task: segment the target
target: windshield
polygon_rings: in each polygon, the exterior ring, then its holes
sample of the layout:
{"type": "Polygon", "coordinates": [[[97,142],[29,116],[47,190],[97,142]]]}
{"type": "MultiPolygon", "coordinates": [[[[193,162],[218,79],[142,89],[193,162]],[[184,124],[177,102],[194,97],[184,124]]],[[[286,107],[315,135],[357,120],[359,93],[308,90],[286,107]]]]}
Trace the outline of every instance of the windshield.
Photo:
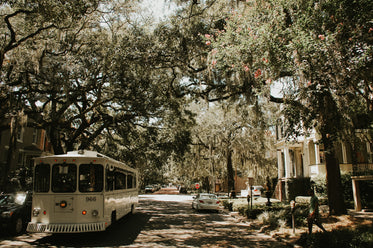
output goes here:
{"type": "Polygon", "coordinates": [[[216,195],[208,194],[204,194],[200,195],[200,198],[209,199],[217,199],[217,196],[216,195]]]}
{"type": "Polygon", "coordinates": [[[34,188],[34,191],[37,192],[49,192],[50,182],[50,165],[48,164],[37,164],[35,168],[34,188]]]}
{"type": "Polygon", "coordinates": [[[77,187],[77,179],[76,181],[77,173],[77,168],[76,164],[70,164],[64,163],[62,164],[54,164],[52,168],[52,191],[58,193],[75,192],[77,187]]]}
{"type": "Polygon", "coordinates": [[[14,204],[23,205],[25,201],[26,197],[26,194],[24,193],[19,193],[15,194],[10,194],[2,195],[0,199],[0,205],[7,205],[14,204]]]}
{"type": "Polygon", "coordinates": [[[101,192],[103,189],[103,166],[99,164],[81,164],[79,167],[79,191],[82,192],[101,192]]]}

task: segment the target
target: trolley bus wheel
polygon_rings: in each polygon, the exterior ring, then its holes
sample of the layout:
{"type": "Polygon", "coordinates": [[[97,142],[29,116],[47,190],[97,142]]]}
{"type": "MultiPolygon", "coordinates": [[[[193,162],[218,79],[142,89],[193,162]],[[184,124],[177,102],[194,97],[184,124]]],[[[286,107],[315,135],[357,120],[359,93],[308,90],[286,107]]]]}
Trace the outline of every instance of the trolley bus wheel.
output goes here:
{"type": "Polygon", "coordinates": [[[15,220],[13,227],[11,231],[11,233],[17,235],[21,233],[23,231],[24,223],[21,217],[17,217],[15,220]]]}
{"type": "Polygon", "coordinates": [[[111,224],[115,223],[116,221],[116,211],[113,211],[111,215],[111,224]]]}
{"type": "Polygon", "coordinates": [[[131,213],[130,211],[131,215],[135,214],[135,207],[133,204],[131,207],[131,213]]]}

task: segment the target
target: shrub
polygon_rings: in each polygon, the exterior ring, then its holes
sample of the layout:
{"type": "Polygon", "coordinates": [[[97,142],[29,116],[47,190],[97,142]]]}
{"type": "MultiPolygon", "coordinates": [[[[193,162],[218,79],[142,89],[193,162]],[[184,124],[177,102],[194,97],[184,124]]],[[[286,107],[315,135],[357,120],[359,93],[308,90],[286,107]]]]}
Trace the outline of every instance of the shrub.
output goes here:
{"type": "Polygon", "coordinates": [[[296,196],[303,195],[305,195],[308,189],[310,188],[311,184],[310,178],[292,178],[288,180],[287,185],[288,183],[287,191],[288,199],[290,200],[294,200],[296,196]]]}
{"type": "Polygon", "coordinates": [[[273,229],[277,228],[280,225],[285,223],[285,221],[281,219],[277,212],[273,212],[265,211],[261,213],[257,218],[260,223],[264,225],[269,225],[270,228],[273,229]]]}
{"type": "Polygon", "coordinates": [[[315,193],[320,196],[326,197],[327,195],[327,190],[326,179],[325,175],[322,176],[320,175],[314,178],[313,179],[313,186],[315,190],[315,193]]]}
{"type": "Polygon", "coordinates": [[[373,247],[373,226],[361,226],[355,229],[345,228],[331,232],[327,233],[315,233],[311,235],[303,234],[299,240],[298,240],[297,244],[305,247],[316,248],[358,248],[373,247]]]}
{"type": "Polygon", "coordinates": [[[224,208],[224,209],[228,209],[230,211],[234,210],[233,209],[233,202],[232,202],[228,200],[224,200],[223,199],[222,204],[224,208]]]}
{"type": "MultiPolygon", "coordinates": [[[[245,216],[249,219],[257,219],[267,225],[270,225],[271,227],[282,226],[286,225],[288,226],[292,226],[292,214],[290,205],[286,204],[279,203],[269,207],[262,205],[253,205],[253,209],[246,207],[248,206],[238,208],[238,212],[242,215],[245,216]],[[280,223],[280,225],[276,224],[276,226],[272,222],[280,223]]],[[[295,220],[295,226],[306,226],[306,219],[308,215],[308,204],[297,204],[295,210],[294,214],[295,220]]]]}

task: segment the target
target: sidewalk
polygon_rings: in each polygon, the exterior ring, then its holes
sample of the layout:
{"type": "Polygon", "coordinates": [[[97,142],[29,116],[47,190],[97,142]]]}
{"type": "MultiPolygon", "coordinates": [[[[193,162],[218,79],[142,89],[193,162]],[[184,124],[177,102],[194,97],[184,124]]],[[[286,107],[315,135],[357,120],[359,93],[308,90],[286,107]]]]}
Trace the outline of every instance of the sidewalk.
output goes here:
{"type": "Polygon", "coordinates": [[[373,221],[373,212],[358,211],[352,210],[348,210],[348,214],[353,217],[356,218],[367,220],[369,220],[373,221]]]}
{"type": "MultiPolygon", "coordinates": [[[[239,222],[244,222],[248,223],[252,229],[256,230],[260,233],[264,233],[269,235],[279,241],[285,242],[291,246],[295,247],[299,247],[296,243],[302,236],[304,234],[308,232],[307,226],[295,227],[295,233],[291,227],[280,227],[276,229],[269,229],[267,226],[263,225],[256,220],[251,220],[241,215],[237,212],[231,212],[225,209],[224,208],[223,212],[232,216],[233,217],[237,218],[239,222]]],[[[339,230],[345,228],[355,228],[362,225],[373,225],[373,212],[364,212],[360,211],[348,210],[348,214],[339,216],[335,216],[327,217],[327,214],[324,214],[322,218],[322,223],[328,232],[332,232],[335,230],[339,230]]],[[[317,232],[317,227],[315,227],[315,232],[317,232]]]]}

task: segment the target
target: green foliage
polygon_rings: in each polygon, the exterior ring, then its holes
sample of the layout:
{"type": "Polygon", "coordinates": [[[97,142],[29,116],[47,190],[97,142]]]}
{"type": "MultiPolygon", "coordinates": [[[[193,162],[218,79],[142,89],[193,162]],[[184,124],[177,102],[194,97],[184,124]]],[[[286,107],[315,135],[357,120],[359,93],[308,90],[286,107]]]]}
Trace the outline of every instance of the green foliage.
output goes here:
{"type": "Polygon", "coordinates": [[[223,199],[222,204],[224,207],[224,209],[228,209],[229,211],[233,211],[233,202],[232,202],[228,200],[224,200],[223,199]]]}
{"type": "Polygon", "coordinates": [[[291,200],[295,200],[295,197],[307,195],[307,190],[311,187],[310,178],[292,178],[287,181],[288,186],[287,189],[288,190],[287,194],[289,197],[289,201],[291,200]]]}
{"type": "MultiPolygon", "coordinates": [[[[234,99],[244,97],[250,103],[258,96],[268,96],[268,89],[273,81],[286,78],[291,86],[284,94],[282,101],[284,105],[283,112],[286,122],[286,134],[289,139],[301,135],[306,135],[311,130],[315,129],[319,132],[327,154],[331,154],[335,142],[341,138],[348,137],[347,131],[370,126],[373,120],[371,113],[372,103],[368,96],[372,93],[372,58],[372,1],[367,0],[355,1],[322,1],[316,2],[311,0],[269,1],[256,0],[242,3],[242,7],[227,13],[226,24],[223,30],[214,30],[205,36],[206,44],[212,48],[207,61],[212,86],[219,82],[219,87],[209,88],[208,94],[221,96],[232,95],[234,99]]],[[[328,176],[332,206],[341,206],[338,212],[343,212],[343,196],[339,187],[340,181],[339,174],[332,172],[328,176]]],[[[290,192],[292,199],[296,192],[290,192]]],[[[327,168],[333,168],[327,164],[327,168]]]]}
{"type": "MultiPolygon", "coordinates": [[[[253,205],[253,208],[245,206],[239,208],[239,213],[244,216],[245,216],[249,219],[257,219],[264,224],[269,225],[273,228],[280,227],[277,225],[283,225],[292,226],[292,214],[291,209],[289,205],[285,205],[280,203],[270,206],[258,205],[253,205]]],[[[308,204],[297,204],[294,212],[295,222],[295,226],[305,226],[306,222],[305,221],[308,215],[308,204]]]]}
{"type": "Polygon", "coordinates": [[[259,215],[257,216],[257,220],[263,225],[267,225],[272,229],[285,225],[285,221],[279,216],[283,215],[279,212],[275,212],[269,211],[271,212],[264,211],[259,215]]]}
{"type": "Polygon", "coordinates": [[[343,191],[344,197],[346,202],[352,202],[354,201],[353,197],[353,193],[352,184],[351,174],[342,174],[341,176],[341,180],[343,191]]]}
{"type": "Polygon", "coordinates": [[[326,177],[324,176],[319,176],[317,177],[312,179],[312,185],[314,188],[316,193],[320,196],[327,196],[327,192],[326,177]]]}
{"type": "Polygon", "coordinates": [[[315,233],[311,235],[303,234],[297,243],[303,247],[318,248],[367,248],[373,246],[373,227],[363,225],[355,229],[347,228],[342,229],[338,230],[333,230],[332,232],[324,233],[315,233]]]}

